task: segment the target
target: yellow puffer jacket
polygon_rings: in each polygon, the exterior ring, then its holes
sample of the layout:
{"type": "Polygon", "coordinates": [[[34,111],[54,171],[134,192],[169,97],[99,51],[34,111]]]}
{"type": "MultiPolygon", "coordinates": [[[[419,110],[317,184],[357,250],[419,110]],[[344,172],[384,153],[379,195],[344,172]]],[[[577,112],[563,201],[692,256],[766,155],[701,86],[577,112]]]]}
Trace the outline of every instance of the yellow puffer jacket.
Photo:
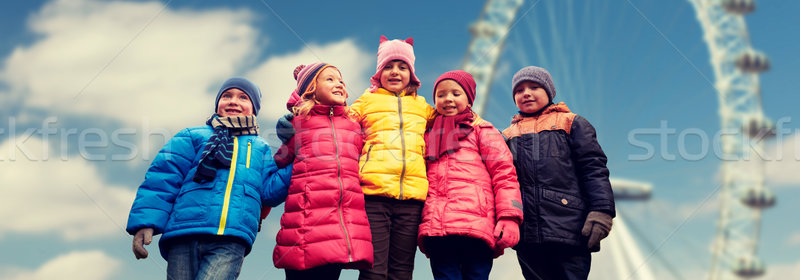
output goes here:
{"type": "Polygon", "coordinates": [[[410,199],[424,201],[427,195],[428,185],[424,156],[425,150],[424,134],[427,122],[436,110],[426,103],[425,98],[414,93],[402,93],[397,95],[380,87],[376,92],[365,91],[352,105],[350,111],[354,118],[360,123],[366,134],[366,139],[359,162],[360,174],[362,188],[365,195],[376,195],[403,200],[410,199]]]}

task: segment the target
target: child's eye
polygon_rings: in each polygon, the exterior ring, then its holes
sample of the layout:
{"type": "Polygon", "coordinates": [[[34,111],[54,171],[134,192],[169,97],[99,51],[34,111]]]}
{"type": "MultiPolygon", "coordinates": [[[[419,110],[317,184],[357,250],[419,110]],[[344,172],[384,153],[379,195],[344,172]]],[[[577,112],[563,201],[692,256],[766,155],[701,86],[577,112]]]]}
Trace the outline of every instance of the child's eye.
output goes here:
{"type": "Polygon", "coordinates": [[[246,95],[240,95],[239,98],[243,100],[247,100],[250,98],[246,95]]]}

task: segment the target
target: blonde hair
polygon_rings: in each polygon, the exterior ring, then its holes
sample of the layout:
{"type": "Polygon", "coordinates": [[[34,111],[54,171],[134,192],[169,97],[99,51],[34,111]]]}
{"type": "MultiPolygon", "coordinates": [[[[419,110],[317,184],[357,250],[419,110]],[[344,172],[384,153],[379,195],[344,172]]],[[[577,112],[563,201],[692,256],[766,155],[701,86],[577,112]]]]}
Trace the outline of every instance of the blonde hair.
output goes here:
{"type": "MultiPolygon", "coordinates": [[[[332,65],[326,65],[318,71],[309,84],[305,92],[298,93],[301,99],[292,109],[293,114],[296,116],[307,116],[310,112],[312,108],[316,105],[320,104],[316,98],[316,93],[317,79],[320,73],[321,73],[328,68],[332,68],[341,73],[339,69],[332,65]]],[[[346,115],[349,115],[349,107],[345,102],[345,111],[346,115]]]]}

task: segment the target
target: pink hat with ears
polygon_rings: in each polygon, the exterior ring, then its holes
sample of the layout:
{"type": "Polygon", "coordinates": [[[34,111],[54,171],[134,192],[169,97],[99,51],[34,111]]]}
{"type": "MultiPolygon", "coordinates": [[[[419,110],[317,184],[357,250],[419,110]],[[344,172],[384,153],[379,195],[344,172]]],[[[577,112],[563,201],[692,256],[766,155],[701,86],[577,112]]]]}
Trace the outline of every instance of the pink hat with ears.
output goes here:
{"type": "Polygon", "coordinates": [[[408,64],[411,73],[409,83],[413,83],[418,86],[422,84],[415,73],[415,66],[414,68],[415,56],[413,50],[413,38],[410,37],[403,41],[399,40],[400,39],[389,40],[383,35],[381,35],[377,56],[377,63],[376,72],[370,79],[371,86],[369,89],[370,92],[374,92],[381,87],[380,80],[381,73],[386,64],[394,60],[400,60],[408,64]]]}

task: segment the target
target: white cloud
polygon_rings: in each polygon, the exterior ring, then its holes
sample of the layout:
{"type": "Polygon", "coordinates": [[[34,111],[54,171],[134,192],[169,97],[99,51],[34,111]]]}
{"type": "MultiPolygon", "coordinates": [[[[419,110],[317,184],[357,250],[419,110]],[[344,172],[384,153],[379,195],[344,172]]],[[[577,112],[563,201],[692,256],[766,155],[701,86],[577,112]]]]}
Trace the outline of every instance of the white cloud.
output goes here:
{"type": "Polygon", "coordinates": [[[288,112],[285,106],[291,92],[296,86],[296,82],[293,78],[293,71],[297,65],[302,64],[306,65],[318,62],[325,62],[336,66],[342,73],[349,95],[348,101],[350,104],[361,95],[367,87],[375,62],[374,55],[369,54],[357,46],[352,39],[346,39],[323,45],[310,44],[308,48],[304,48],[297,52],[277,57],[272,57],[252,71],[247,75],[257,84],[261,86],[263,96],[262,101],[261,116],[276,119],[288,112]]]}
{"type": "Polygon", "coordinates": [[[772,143],[766,147],[767,154],[770,158],[765,163],[765,178],[767,183],[771,186],[800,186],[800,173],[796,172],[800,169],[800,134],[796,133],[786,136],[779,134],[772,143]]]}
{"type": "Polygon", "coordinates": [[[213,99],[220,82],[236,73],[258,53],[259,32],[251,25],[253,16],[246,10],[217,10],[211,11],[173,10],[158,2],[134,2],[83,0],[57,0],[47,4],[36,14],[29,19],[28,28],[40,38],[28,46],[17,46],[6,60],[0,72],[0,81],[7,84],[12,95],[25,96],[25,107],[48,110],[56,114],[96,115],[138,125],[144,117],[164,128],[180,128],[196,124],[213,111],[213,99]]]}
{"type": "Polygon", "coordinates": [[[112,279],[113,274],[120,266],[120,261],[107,255],[101,251],[75,251],[55,258],[50,260],[35,270],[29,270],[18,268],[4,268],[5,273],[2,273],[3,279],[16,280],[38,280],[61,279],[67,278],[72,279],[98,280],[107,279],[112,279]]]}
{"type": "Polygon", "coordinates": [[[761,278],[757,278],[760,280],[778,280],[791,279],[800,275],[800,261],[793,263],[775,264],[771,264],[766,267],[766,274],[761,278]]]}
{"type": "Polygon", "coordinates": [[[800,232],[796,232],[789,236],[789,237],[786,243],[787,244],[791,246],[796,246],[800,245],[800,232]]]}
{"type": "Polygon", "coordinates": [[[0,203],[0,234],[11,232],[21,233],[42,234],[56,233],[68,240],[89,240],[93,238],[124,233],[127,215],[135,195],[133,191],[103,182],[100,175],[92,163],[78,157],[72,157],[64,159],[49,154],[50,146],[38,138],[15,138],[0,144],[0,162],[4,162],[0,175],[3,179],[0,203]]]}

